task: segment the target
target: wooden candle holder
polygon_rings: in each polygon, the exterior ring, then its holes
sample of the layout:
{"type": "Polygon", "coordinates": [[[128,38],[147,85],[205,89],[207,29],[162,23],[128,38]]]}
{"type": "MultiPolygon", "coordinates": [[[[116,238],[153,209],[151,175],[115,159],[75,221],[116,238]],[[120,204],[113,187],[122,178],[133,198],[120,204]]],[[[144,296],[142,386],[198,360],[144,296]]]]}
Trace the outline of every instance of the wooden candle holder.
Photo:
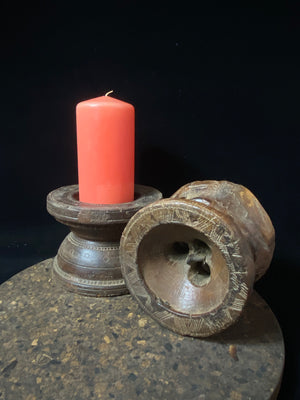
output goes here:
{"type": "Polygon", "coordinates": [[[144,310],[164,326],[182,335],[199,336],[204,337],[220,332],[235,322],[239,318],[252,291],[254,282],[264,274],[270,263],[273,254],[275,233],[270,218],[254,195],[245,187],[225,181],[205,181],[188,184],[179,189],[171,198],[158,201],[149,205],[134,215],[123,232],[120,251],[122,271],[128,288],[144,310]]]}
{"type": "Polygon", "coordinates": [[[78,184],[59,188],[51,192],[47,197],[47,210],[59,222],[66,225],[71,229],[71,233],[64,239],[53,262],[53,269],[54,275],[68,290],[90,296],[112,296],[124,294],[128,292],[121,274],[119,258],[119,243],[122,232],[130,218],[141,208],[163,197],[159,191],[151,187],[139,185],[135,185],[135,200],[129,203],[106,205],[97,205],[79,202],[78,184]]]}

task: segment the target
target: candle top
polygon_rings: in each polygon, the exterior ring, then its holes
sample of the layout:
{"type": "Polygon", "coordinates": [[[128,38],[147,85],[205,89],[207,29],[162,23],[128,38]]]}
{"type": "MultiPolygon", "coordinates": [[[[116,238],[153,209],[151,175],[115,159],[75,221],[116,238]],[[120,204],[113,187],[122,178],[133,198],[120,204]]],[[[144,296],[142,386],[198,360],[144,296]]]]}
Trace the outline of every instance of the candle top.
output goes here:
{"type": "Polygon", "coordinates": [[[106,96],[102,96],[84,101],[83,101],[77,104],[76,108],[95,107],[100,107],[108,105],[111,107],[122,107],[122,108],[126,107],[135,108],[130,104],[121,100],[116,99],[112,97],[106,96]]]}

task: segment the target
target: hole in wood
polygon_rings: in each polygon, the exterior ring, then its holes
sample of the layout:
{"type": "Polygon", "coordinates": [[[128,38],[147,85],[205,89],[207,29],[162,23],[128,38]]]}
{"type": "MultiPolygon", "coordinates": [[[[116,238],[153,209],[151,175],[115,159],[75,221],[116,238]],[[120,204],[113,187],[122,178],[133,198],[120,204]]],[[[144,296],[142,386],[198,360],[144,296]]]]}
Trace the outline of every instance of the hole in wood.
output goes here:
{"type": "Polygon", "coordinates": [[[203,241],[198,239],[194,239],[196,240],[193,240],[192,245],[195,252],[203,255],[204,256],[205,256],[211,253],[209,246],[203,241]]]}
{"type": "Polygon", "coordinates": [[[208,264],[202,261],[194,261],[196,262],[191,262],[189,263],[191,266],[188,272],[188,278],[191,283],[196,286],[202,286],[207,284],[210,280],[210,276],[211,276],[210,272],[210,268],[208,264]]]}
{"type": "Polygon", "coordinates": [[[189,251],[189,247],[187,243],[185,242],[174,242],[171,246],[169,253],[169,257],[174,260],[178,260],[184,258],[188,255],[189,251]]]}
{"type": "Polygon", "coordinates": [[[184,225],[168,223],[156,226],[144,235],[139,245],[137,255],[137,262],[142,285],[162,304],[175,312],[189,315],[205,313],[219,306],[228,292],[229,280],[229,272],[226,264],[226,260],[220,248],[215,245],[211,240],[193,228],[184,225]]]}

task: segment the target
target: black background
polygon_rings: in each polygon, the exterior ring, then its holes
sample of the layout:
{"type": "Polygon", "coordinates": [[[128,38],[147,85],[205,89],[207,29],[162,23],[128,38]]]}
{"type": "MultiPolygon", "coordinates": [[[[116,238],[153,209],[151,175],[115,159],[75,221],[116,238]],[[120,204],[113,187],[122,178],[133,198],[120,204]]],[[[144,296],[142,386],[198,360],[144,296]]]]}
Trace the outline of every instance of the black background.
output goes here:
{"type": "Polygon", "coordinates": [[[300,29],[299,14],[295,8],[286,4],[269,7],[217,8],[200,12],[186,6],[184,10],[174,7],[155,13],[144,4],[127,1],[114,3],[116,13],[104,11],[101,6],[88,10],[45,6],[29,11],[26,5],[18,6],[18,15],[9,10],[1,14],[1,134],[0,157],[1,191],[0,203],[1,209],[0,277],[2,282],[22,269],[53,255],[67,230],[46,213],[45,202],[47,193],[60,186],[77,183],[77,169],[75,107],[78,102],[105,94],[108,90],[114,90],[113,96],[133,104],[136,110],[136,182],[157,187],[167,197],[185,183],[205,179],[225,179],[245,185],[257,196],[271,217],[276,230],[276,249],[270,270],[255,287],[266,300],[276,315],[282,328],[286,346],[286,366],[280,399],[299,399],[299,285],[298,184],[300,62],[299,49],[300,29]]]}

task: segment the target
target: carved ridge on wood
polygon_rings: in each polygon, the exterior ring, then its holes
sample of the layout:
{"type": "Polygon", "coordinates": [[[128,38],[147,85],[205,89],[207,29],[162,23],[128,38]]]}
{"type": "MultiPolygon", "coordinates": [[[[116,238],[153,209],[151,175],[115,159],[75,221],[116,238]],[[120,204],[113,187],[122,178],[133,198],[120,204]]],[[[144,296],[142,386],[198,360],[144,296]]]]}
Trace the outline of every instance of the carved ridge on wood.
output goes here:
{"type": "Polygon", "coordinates": [[[89,244],[80,244],[83,242],[76,238],[76,237],[73,232],[71,232],[69,238],[70,243],[71,243],[77,246],[77,247],[87,250],[85,249],[104,251],[119,251],[119,243],[117,242],[113,245],[114,244],[110,244],[110,246],[103,245],[89,244]]]}
{"type": "Polygon", "coordinates": [[[61,270],[58,265],[57,261],[57,257],[55,257],[53,261],[53,268],[56,274],[57,274],[62,278],[69,282],[73,281],[82,285],[88,286],[92,286],[102,288],[108,288],[123,287],[125,283],[124,279],[114,280],[90,280],[81,278],[76,276],[72,274],[69,274],[61,270]]]}

